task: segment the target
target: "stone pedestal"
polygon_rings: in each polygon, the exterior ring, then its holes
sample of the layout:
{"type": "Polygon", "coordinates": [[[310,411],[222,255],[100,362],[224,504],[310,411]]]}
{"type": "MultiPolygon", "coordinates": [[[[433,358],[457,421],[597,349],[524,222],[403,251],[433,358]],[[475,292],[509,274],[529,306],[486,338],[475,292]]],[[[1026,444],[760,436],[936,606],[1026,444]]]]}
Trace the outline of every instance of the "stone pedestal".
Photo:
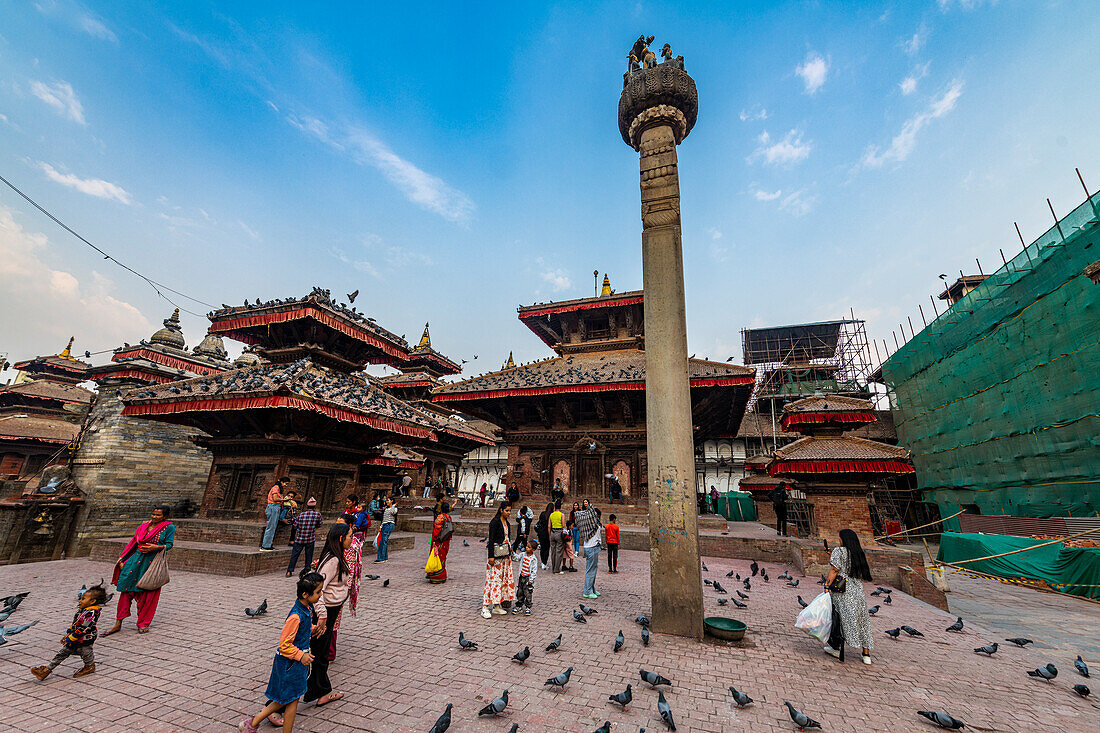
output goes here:
{"type": "Polygon", "coordinates": [[[695,472],[690,399],[676,145],[684,139],[694,123],[697,112],[696,87],[678,60],[626,75],[619,105],[619,125],[625,141],[640,152],[643,276],[645,296],[647,449],[649,469],[650,544],[653,629],[658,632],[702,638],[702,591],[695,493],[695,472]]]}
{"type": "Polygon", "coordinates": [[[813,507],[818,538],[827,540],[833,546],[839,545],[839,531],[846,528],[855,531],[862,543],[873,542],[874,533],[871,523],[869,506],[866,494],[853,495],[849,494],[845,495],[828,492],[815,492],[811,487],[805,487],[807,500],[813,507]]]}

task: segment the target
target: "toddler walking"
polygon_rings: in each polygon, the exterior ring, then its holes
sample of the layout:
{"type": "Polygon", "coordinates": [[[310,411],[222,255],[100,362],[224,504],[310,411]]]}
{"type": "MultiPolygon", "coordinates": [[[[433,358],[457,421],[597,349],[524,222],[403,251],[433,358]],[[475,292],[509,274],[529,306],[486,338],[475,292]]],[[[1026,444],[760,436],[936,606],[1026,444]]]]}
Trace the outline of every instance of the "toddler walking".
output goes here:
{"type": "Polygon", "coordinates": [[[44,680],[60,663],[73,654],[79,654],[84,666],[73,674],[74,679],[96,672],[93,650],[93,644],[98,636],[97,624],[102,606],[107,600],[106,589],[101,585],[96,585],[84,591],[79,597],[78,608],[71,625],[62,641],[63,647],[47,665],[33,667],[30,671],[40,681],[44,680]]]}
{"type": "Polygon", "coordinates": [[[519,576],[516,586],[516,600],[513,605],[512,614],[518,614],[522,606],[524,615],[531,615],[533,596],[534,582],[539,566],[539,559],[536,553],[538,546],[538,539],[529,539],[526,546],[526,551],[521,560],[519,576]]]}
{"type": "Polygon", "coordinates": [[[310,652],[310,641],[312,633],[316,630],[313,606],[321,596],[323,577],[317,572],[305,572],[297,582],[297,598],[283,626],[266,693],[268,704],[254,717],[240,722],[238,728],[241,733],[257,733],[257,727],[266,719],[276,726],[281,725],[284,733],[292,731],[299,699],[306,691],[309,664],[315,659],[310,652]]]}

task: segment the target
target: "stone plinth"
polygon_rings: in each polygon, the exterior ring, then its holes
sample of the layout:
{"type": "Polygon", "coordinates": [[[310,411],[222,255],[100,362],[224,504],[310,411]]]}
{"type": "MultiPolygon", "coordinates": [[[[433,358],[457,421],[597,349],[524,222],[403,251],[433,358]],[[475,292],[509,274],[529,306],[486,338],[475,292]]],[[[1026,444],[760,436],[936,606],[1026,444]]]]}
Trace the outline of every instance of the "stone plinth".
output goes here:
{"type": "Polygon", "coordinates": [[[829,492],[815,492],[813,487],[804,487],[808,501],[813,507],[814,519],[817,529],[817,536],[829,542],[831,546],[839,545],[839,532],[843,529],[852,529],[865,545],[873,541],[874,534],[871,522],[868,500],[866,494],[852,495],[845,495],[829,492]]]}

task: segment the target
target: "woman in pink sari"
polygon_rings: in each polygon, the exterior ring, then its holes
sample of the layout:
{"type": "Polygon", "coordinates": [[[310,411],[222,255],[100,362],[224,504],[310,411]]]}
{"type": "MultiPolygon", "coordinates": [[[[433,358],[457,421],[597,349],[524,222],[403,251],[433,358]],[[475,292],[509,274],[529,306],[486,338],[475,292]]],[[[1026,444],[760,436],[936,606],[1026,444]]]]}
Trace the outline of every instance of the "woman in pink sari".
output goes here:
{"type": "Polygon", "coordinates": [[[131,601],[137,601],[137,627],[139,633],[146,633],[154,617],[159,600],[161,590],[144,590],[136,586],[158,553],[171,549],[174,543],[175,527],[168,519],[169,510],[168,506],[158,506],[151,513],[150,520],[141,524],[125,547],[116,563],[112,580],[119,594],[115,624],[101,635],[105,637],[121,630],[122,621],[130,615],[131,601]]]}

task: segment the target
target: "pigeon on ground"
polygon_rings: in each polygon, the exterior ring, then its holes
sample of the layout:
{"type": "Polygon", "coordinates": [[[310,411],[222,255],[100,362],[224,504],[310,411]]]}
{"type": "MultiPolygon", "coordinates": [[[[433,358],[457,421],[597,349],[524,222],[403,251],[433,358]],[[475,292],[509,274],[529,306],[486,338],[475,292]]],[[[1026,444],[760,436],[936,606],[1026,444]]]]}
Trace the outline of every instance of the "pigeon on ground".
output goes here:
{"type": "Polygon", "coordinates": [[[709,571],[705,563],[701,561],[701,566],[703,571],[705,572],[709,572],[709,571]]]}
{"type": "Polygon", "coordinates": [[[642,680],[654,688],[660,685],[665,685],[672,686],[672,682],[659,674],[640,669],[639,673],[642,680]]]}
{"type": "Polygon", "coordinates": [[[714,582],[712,580],[708,579],[704,579],[703,581],[704,585],[711,586],[713,586],[714,582]]]}
{"type": "Polygon", "coordinates": [[[623,708],[631,702],[633,698],[632,695],[632,685],[628,684],[625,691],[620,693],[609,695],[609,700],[614,703],[618,704],[623,708]]]}
{"type": "Polygon", "coordinates": [[[625,638],[621,629],[619,632],[616,638],[613,650],[615,653],[619,652],[625,643],[625,638]]]}
{"type": "Polygon", "coordinates": [[[594,615],[598,613],[597,610],[589,607],[584,604],[579,604],[580,610],[586,615],[594,615]]]}
{"type": "Polygon", "coordinates": [[[981,653],[990,656],[997,652],[998,648],[998,643],[993,643],[988,645],[973,649],[975,653],[981,653]]]}
{"type": "Polygon", "coordinates": [[[245,611],[246,616],[251,617],[257,617],[266,614],[268,608],[267,603],[267,599],[265,599],[257,608],[246,608],[245,611]]]}
{"type": "Polygon", "coordinates": [[[459,632],[458,643],[460,648],[466,650],[478,650],[478,644],[468,639],[464,636],[464,632],[459,632]]]}
{"type": "Polygon", "coordinates": [[[886,630],[885,633],[889,636],[896,640],[899,638],[901,631],[901,627],[890,630],[886,630]]]}
{"type": "Polygon", "coordinates": [[[740,575],[738,574],[740,573],[735,573],[735,580],[739,582],[742,580],[740,575]]]}
{"type": "Polygon", "coordinates": [[[469,547],[469,545],[468,541],[464,539],[463,542],[463,546],[465,547],[469,547]]]}
{"type": "Polygon", "coordinates": [[[435,724],[429,733],[444,733],[449,729],[451,722],[451,711],[453,707],[453,704],[448,703],[444,712],[437,720],[435,724]]]}
{"type": "Polygon", "coordinates": [[[750,565],[750,569],[752,576],[757,576],[759,571],[759,566],[755,560],[753,560],[750,565]]]}
{"type": "Polygon", "coordinates": [[[512,660],[520,664],[524,664],[530,656],[530,650],[529,646],[525,646],[523,650],[512,656],[512,660]]]}
{"type": "Polygon", "coordinates": [[[880,605],[876,605],[868,609],[868,612],[869,616],[875,616],[880,609],[880,605]]]}
{"type": "Polygon", "coordinates": [[[955,623],[945,629],[946,631],[951,632],[961,632],[964,626],[962,617],[958,617],[955,623]]]}
{"type": "Polygon", "coordinates": [[[1089,671],[1087,665],[1084,661],[1079,654],[1074,662],[1074,665],[1079,674],[1087,678],[1091,677],[1090,676],[1089,671]]]}
{"type": "Polygon", "coordinates": [[[800,595],[798,595],[797,598],[798,604],[799,602],[800,607],[805,608],[809,605],[804,601],[800,595]]]}
{"type": "Polygon", "coordinates": [[[879,586],[875,588],[883,593],[888,594],[892,593],[892,590],[890,588],[879,586]]]}
{"type": "Polygon", "coordinates": [[[777,579],[784,580],[788,580],[792,579],[788,571],[785,570],[783,573],[778,576],[777,575],[777,579]]]}
{"type": "Polygon", "coordinates": [[[769,583],[769,578],[767,574],[766,569],[762,569],[760,575],[760,576],[765,583],[769,583]]]}
{"type": "Polygon", "coordinates": [[[487,716],[495,716],[500,715],[504,711],[508,704],[508,690],[505,688],[501,696],[492,701],[478,712],[478,717],[487,716]]]}
{"type": "Polygon", "coordinates": [[[648,627],[650,624],[650,620],[645,615],[640,615],[636,617],[635,622],[636,623],[644,627],[648,627]]]}
{"type": "Polygon", "coordinates": [[[511,727],[508,732],[509,733],[517,733],[519,729],[519,727],[518,723],[513,723],[511,727]]]}
{"type": "Polygon", "coordinates": [[[648,646],[650,641],[650,632],[648,627],[643,627],[641,634],[642,641],[644,646],[648,646]]]}
{"type": "Polygon", "coordinates": [[[924,637],[923,633],[911,627],[903,624],[900,628],[907,634],[912,637],[924,637]]]}
{"type": "Polygon", "coordinates": [[[725,577],[730,578],[734,577],[735,572],[734,570],[730,570],[725,576],[725,577]]]}
{"type": "Polygon", "coordinates": [[[556,651],[559,649],[562,642],[562,634],[559,634],[557,638],[552,641],[545,649],[546,652],[556,651]]]}
{"type": "Polygon", "coordinates": [[[606,720],[600,727],[596,729],[593,733],[610,733],[611,725],[610,720],[606,720]]]}
{"type": "Polygon", "coordinates": [[[390,582],[390,579],[386,579],[383,583],[383,587],[388,587],[390,582]]]}
{"type": "Polygon", "coordinates": [[[888,595],[884,598],[884,603],[887,605],[892,605],[892,597],[888,595]]]}
{"type": "Polygon", "coordinates": [[[566,670],[552,678],[547,679],[544,684],[562,688],[563,690],[569,681],[572,672],[574,668],[569,666],[566,670]]]}
{"type": "Polygon", "coordinates": [[[1075,693],[1084,698],[1086,698],[1092,693],[1087,686],[1083,684],[1075,684],[1072,689],[1075,693]]]}
{"type": "Polygon", "coordinates": [[[798,587],[799,583],[799,579],[793,579],[795,580],[788,581],[786,585],[790,587],[798,587]]]}
{"type": "Polygon", "coordinates": [[[720,598],[716,600],[719,606],[724,606],[727,604],[729,599],[725,598],[720,598]]]}
{"type": "Polygon", "coordinates": [[[1041,678],[1049,682],[1057,676],[1058,671],[1056,667],[1052,662],[1043,667],[1037,668],[1036,670],[1026,672],[1029,676],[1041,678]]]}
{"type": "Polygon", "coordinates": [[[956,730],[966,727],[963,722],[946,713],[929,711],[918,711],[918,715],[924,717],[944,729],[949,729],[956,730]]]}
{"type": "Polygon", "coordinates": [[[877,597],[882,595],[882,591],[876,589],[876,590],[869,593],[869,596],[872,596],[877,597]]]}
{"type": "Polygon", "coordinates": [[[740,591],[736,591],[736,595],[742,600],[749,600],[749,595],[745,594],[740,591]]]}
{"type": "Polygon", "coordinates": [[[481,538],[480,540],[479,538],[479,543],[486,543],[487,539],[488,538],[481,538]]]}
{"type": "Polygon", "coordinates": [[[1016,645],[1017,646],[1022,648],[1029,644],[1034,643],[1032,640],[1024,638],[1009,638],[1005,640],[1016,645]]]}
{"type": "Polygon", "coordinates": [[[728,688],[738,708],[743,708],[748,705],[753,703],[753,699],[746,694],[737,690],[732,685],[728,688]]]}
{"type": "Polygon", "coordinates": [[[717,580],[713,584],[714,590],[718,593],[729,593],[717,580]]]}
{"type": "Polygon", "coordinates": [[[373,574],[366,574],[368,575],[363,576],[372,581],[380,579],[381,576],[373,574]]]}
{"type": "Polygon", "coordinates": [[[583,623],[587,623],[587,620],[584,614],[579,611],[575,610],[573,612],[573,618],[578,622],[583,623]]]}
{"type": "Polygon", "coordinates": [[[810,728],[821,728],[820,724],[794,708],[790,702],[784,700],[784,705],[788,708],[789,714],[792,720],[800,731],[810,728]]]}
{"type": "Polygon", "coordinates": [[[733,603],[737,608],[742,609],[747,608],[747,604],[742,603],[735,598],[731,599],[733,603]]]}
{"type": "Polygon", "coordinates": [[[38,620],[36,620],[29,623],[10,627],[6,627],[0,626],[0,645],[7,644],[7,637],[16,635],[37,624],[38,620]]]}
{"type": "Polygon", "coordinates": [[[0,611],[0,623],[5,621],[15,612],[16,608],[12,608],[8,609],[4,609],[3,611],[0,611]]]}
{"type": "Polygon", "coordinates": [[[659,695],[657,707],[662,718],[669,730],[676,731],[676,727],[674,721],[671,709],[664,696],[663,691],[659,691],[659,695]]]}
{"type": "Polygon", "coordinates": [[[751,591],[751,585],[750,580],[747,576],[743,582],[744,589],[747,591],[751,591]]]}

